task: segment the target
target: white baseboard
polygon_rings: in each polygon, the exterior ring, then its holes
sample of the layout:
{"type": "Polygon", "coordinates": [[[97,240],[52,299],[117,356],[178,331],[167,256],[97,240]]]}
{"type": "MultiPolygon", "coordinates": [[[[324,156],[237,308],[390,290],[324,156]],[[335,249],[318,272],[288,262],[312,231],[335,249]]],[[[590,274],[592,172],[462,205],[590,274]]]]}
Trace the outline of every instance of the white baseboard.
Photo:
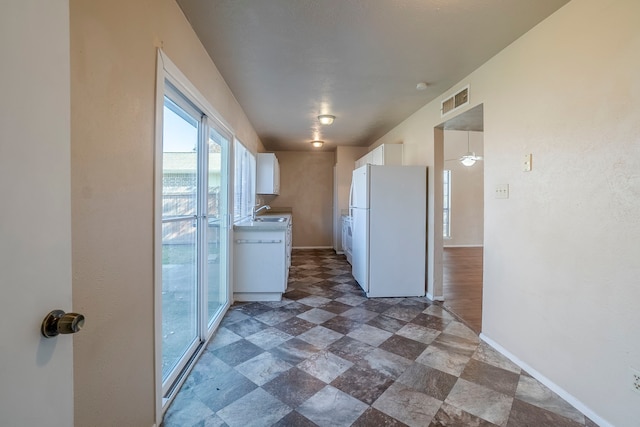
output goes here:
{"type": "Polygon", "coordinates": [[[243,302],[273,301],[281,301],[282,297],[282,292],[240,292],[233,294],[234,298],[234,301],[243,302]]]}
{"type": "Polygon", "coordinates": [[[487,336],[482,332],[479,337],[482,340],[528,373],[537,380],[562,398],[601,427],[614,427],[613,425],[596,414],[578,399],[536,370],[487,336]]]}
{"type": "Polygon", "coordinates": [[[337,254],[341,255],[344,254],[344,251],[336,251],[336,255],[337,254]]]}
{"type": "Polygon", "coordinates": [[[432,301],[444,301],[444,297],[442,296],[435,297],[431,294],[427,292],[426,295],[427,298],[432,301]]]}
{"type": "Polygon", "coordinates": [[[295,246],[297,247],[293,247],[293,249],[333,249],[333,246],[295,246]]]}
{"type": "Polygon", "coordinates": [[[446,244],[442,246],[445,248],[483,248],[483,246],[482,244],[478,245],[448,245],[446,244]]]}

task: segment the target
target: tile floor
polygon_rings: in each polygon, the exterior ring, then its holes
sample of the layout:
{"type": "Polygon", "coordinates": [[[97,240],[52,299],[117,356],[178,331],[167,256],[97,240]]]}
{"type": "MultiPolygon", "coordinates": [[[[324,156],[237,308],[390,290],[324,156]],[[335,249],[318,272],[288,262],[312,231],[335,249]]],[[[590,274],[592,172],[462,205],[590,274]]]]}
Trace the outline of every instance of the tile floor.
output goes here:
{"type": "Polygon", "coordinates": [[[366,298],[350,274],[350,267],[343,257],[330,250],[295,250],[288,289],[281,302],[240,303],[231,307],[218,330],[166,414],[163,427],[210,426],[486,426],[581,426],[594,427],[594,423],[507,359],[479,340],[476,334],[444,309],[424,298],[366,298]]]}

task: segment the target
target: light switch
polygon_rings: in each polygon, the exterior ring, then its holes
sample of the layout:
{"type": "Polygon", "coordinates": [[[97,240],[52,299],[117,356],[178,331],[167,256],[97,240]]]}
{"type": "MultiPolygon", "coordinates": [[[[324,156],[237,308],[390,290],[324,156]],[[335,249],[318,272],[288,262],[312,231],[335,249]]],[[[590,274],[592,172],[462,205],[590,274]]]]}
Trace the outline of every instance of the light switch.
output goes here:
{"type": "Polygon", "coordinates": [[[525,154],[523,158],[523,170],[524,172],[528,172],[532,170],[532,154],[528,153],[530,154],[525,154]]]}
{"type": "Polygon", "coordinates": [[[507,184],[497,184],[495,190],[495,198],[498,199],[508,199],[509,197],[509,185],[507,184]]]}

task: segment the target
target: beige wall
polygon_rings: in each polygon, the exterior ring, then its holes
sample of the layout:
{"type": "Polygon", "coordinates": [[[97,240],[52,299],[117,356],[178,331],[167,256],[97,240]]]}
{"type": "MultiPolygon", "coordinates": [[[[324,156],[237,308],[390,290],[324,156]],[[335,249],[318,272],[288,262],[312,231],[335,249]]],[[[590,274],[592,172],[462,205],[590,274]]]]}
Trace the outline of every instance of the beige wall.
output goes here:
{"type": "MultiPolygon", "coordinates": [[[[632,427],[640,417],[640,401],[629,385],[629,367],[640,365],[640,341],[638,337],[640,286],[640,244],[640,121],[638,117],[640,61],[640,2],[633,0],[573,0],[443,95],[470,83],[470,108],[484,103],[485,186],[483,335],[529,366],[537,376],[547,380],[600,423],[632,427]],[[510,187],[510,199],[494,199],[492,188],[507,183],[510,187]],[[523,173],[520,160],[525,153],[533,153],[533,171],[523,173]]],[[[434,166],[434,127],[440,124],[439,99],[425,106],[380,140],[376,144],[401,140],[405,143],[406,160],[434,166]]],[[[430,219],[436,216],[430,199],[430,219]]]]}
{"type": "Polygon", "coordinates": [[[154,143],[156,62],[157,47],[161,47],[172,60],[233,128],[240,139],[254,152],[263,149],[253,129],[175,2],[171,0],[108,0],[96,1],[70,0],[71,57],[71,124],[73,300],[75,310],[87,315],[86,329],[74,339],[75,365],[75,423],[80,426],[151,426],[155,423],[153,228],[154,143]]]}
{"type": "MultiPolygon", "coordinates": [[[[485,103],[485,258],[484,333],[591,409],[594,415],[617,426],[627,426],[640,416],[637,395],[628,389],[629,365],[639,366],[640,346],[637,336],[640,265],[638,261],[640,165],[638,108],[640,63],[639,2],[632,0],[574,0],[456,86],[471,83],[471,107],[485,103]],[[501,183],[511,184],[511,199],[496,201],[488,190],[501,183]],[[529,151],[534,155],[534,171],[521,173],[520,158],[529,151]]],[[[71,1],[72,212],[74,309],[88,314],[87,328],[75,338],[76,425],[151,425],[153,421],[153,344],[152,210],[155,47],[160,46],[229,122],[252,151],[262,149],[252,129],[173,0],[122,1],[71,1]]],[[[430,103],[374,144],[403,141],[405,164],[435,165],[434,127],[441,123],[438,100],[430,103]]],[[[433,250],[435,168],[430,166],[430,255],[437,257],[433,250]]],[[[320,245],[331,245],[331,186],[327,204],[317,206],[322,217],[326,214],[326,239],[320,245]]],[[[283,191],[281,206],[293,206],[292,199],[283,191]]],[[[301,214],[294,205],[296,228],[301,214]]],[[[327,168],[330,184],[333,163],[327,168]]]]}
{"type": "Polygon", "coordinates": [[[269,204],[273,207],[291,207],[293,214],[293,247],[332,247],[333,215],[333,168],[335,161],[335,152],[293,152],[277,151],[276,155],[280,165],[280,195],[274,198],[269,204]]]}
{"type": "Polygon", "coordinates": [[[483,189],[484,181],[484,161],[477,161],[472,167],[463,166],[458,159],[468,151],[468,146],[476,155],[483,156],[483,132],[449,131],[444,131],[444,168],[451,171],[451,211],[450,216],[451,238],[444,240],[444,246],[483,246],[484,193],[483,189]]]}

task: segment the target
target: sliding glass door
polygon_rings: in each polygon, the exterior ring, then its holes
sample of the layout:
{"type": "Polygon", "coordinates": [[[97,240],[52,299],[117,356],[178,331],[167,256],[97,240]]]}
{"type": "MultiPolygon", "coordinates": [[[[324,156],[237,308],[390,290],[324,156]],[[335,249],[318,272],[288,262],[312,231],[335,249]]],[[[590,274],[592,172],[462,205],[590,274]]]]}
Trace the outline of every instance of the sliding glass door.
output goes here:
{"type": "Polygon", "coordinates": [[[173,101],[166,95],[164,109],[163,152],[163,181],[162,198],[163,202],[162,223],[162,346],[163,383],[167,380],[173,371],[182,369],[181,361],[190,354],[199,343],[198,310],[198,181],[198,152],[201,127],[199,113],[188,105],[177,105],[181,100],[177,98],[173,101]]]}
{"type": "Polygon", "coordinates": [[[207,330],[210,330],[215,320],[228,301],[228,272],[226,267],[229,263],[228,256],[228,228],[226,224],[229,210],[228,195],[228,178],[229,174],[228,161],[228,155],[230,143],[230,137],[224,134],[218,129],[210,126],[208,142],[208,189],[206,194],[207,218],[207,236],[206,240],[207,262],[206,268],[207,280],[207,330]]]}
{"type": "Polygon", "coordinates": [[[162,167],[162,341],[162,372],[163,394],[167,393],[211,332],[217,318],[222,315],[228,300],[228,155],[231,138],[215,120],[207,116],[175,88],[166,81],[163,116],[162,167]]]}

